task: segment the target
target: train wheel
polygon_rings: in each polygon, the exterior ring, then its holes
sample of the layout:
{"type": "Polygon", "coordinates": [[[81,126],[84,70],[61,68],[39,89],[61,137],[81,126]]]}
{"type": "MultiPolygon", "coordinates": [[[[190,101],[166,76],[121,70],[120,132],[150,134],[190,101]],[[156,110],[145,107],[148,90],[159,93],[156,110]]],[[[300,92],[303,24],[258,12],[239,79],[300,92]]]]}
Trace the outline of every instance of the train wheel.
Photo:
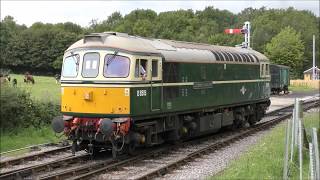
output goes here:
{"type": "Polygon", "coordinates": [[[245,115],[244,109],[241,109],[236,113],[234,122],[233,123],[233,129],[237,129],[249,127],[250,125],[248,121],[248,117],[246,116],[245,115]]]}
{"type": "Polygon", "coordinates": [[[116,147],[113,146],[112,149],[112,155],[113,159],[116,159],[118,152],[116,148],[116,147]]]}
{"type": "Polygon", "coordinates": [[[126,151],[128,154],[133,156],[137,154],[136,149],[136,144],[132,142],[130,142],[130,143],[126,145],[126,151]]]}
{"type": "Polygon", "coordinates": [[[77,149],[78,144],[77,146],[77,141],[73,141],[71,149],[72,153],[72,155],[75,155],[75,151],[76,152],[78,148],[77,149]]]}
{"type": "Polygon", "coordinates": [[[248,121],[251,127],[252,126],[255,124],[256,124],[257,120],[256,114],[252,114],[254,115],[249,115],[249,120],[248,121]]]}

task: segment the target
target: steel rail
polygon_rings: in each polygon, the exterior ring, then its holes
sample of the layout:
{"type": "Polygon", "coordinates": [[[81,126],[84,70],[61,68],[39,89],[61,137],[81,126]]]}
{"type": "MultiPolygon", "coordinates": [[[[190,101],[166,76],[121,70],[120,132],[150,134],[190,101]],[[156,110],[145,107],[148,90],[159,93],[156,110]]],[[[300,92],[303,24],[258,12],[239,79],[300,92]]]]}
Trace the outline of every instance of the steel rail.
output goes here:
{"type": "Polygon", "coordinates": [[[3,173],[0,174],[0,179],[4,180],[15,179],[22,179],[28,177],[33,177],[40,173],[45,172],[51,171],[56,169],[66,167],[72,164],[89,160],[91,155],[87,154],[80,154],[82,155],[74,156],[70,155],[70,156],[45,163],[39,164],[34,166],[26,167],[19,169],[14,170],[3,173]]]}
{"type": "Polygon", "coordinates": [[[54,173],[43,176],[40,176],[36,179],[77,179],[77,178],[87,174],[95,174],[103,171],[117,169],[117,168],[126,164],[134,162],[137,160],[142,159],[147,157],[151,157],[157,154],[167,151],[170,146],[163,146],[165,147],[157,148],[153,148],[152,150],[148,149],[149,150],[143,150],[138,153],[142,154],[137,156],[132,157],[125,155],[119,156],[117,160],[112,159],[108,159],[105,161],[92,164],[87,164],[83,166],[70,169],[67,170],[62,172],[54,173]]]}
{"type": "Polygon", "coordinates": [[[29,154],[19,157],[6,160],[0,162],[0,168],[3,168],[15,165],[18,165],[23,163],[27,161],[31,161],[39,159],[42,157],[43,157],[54,154],[66,151],[72,148],[70,147],[72,146],[68,145],[66,146],[60,147],[53,149],[33,154],[29,154]]]}

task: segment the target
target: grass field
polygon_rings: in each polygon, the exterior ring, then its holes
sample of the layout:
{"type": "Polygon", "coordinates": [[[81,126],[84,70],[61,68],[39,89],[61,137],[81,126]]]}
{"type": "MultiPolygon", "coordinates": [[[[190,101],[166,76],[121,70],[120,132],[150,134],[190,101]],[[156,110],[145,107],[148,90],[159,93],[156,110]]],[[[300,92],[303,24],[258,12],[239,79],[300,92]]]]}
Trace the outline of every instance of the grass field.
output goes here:
{"type": "Polygon", "coordinates": [[[45,126],[40,129],[37,129],[32,127],[24,129],[20,131],[16,134],[7,133],[5,134],[1,134],[0,141],[0,152],[3,152],[28,146],[50,142],[57,142],[62,138],[59,138],[55,136],[53,131],[50,126],[45,126]]]}
{"type": "Polygon", "coordinates": [[[289,91],[298,92],[308,92],[316,90],[315,88],[304,86],[290,86],[288,87],[289,91]]]}
{"type": "Polygon", "coordinates": [[[32,85],[31,83],[27,84],[23,82],[24,75],[11,74],[11,79],[16,78],[18,82],[18,87],[24,89],[31,94],[31,97],[37,100],[44,102],[48,102],[48,101],[52,102],[56,104],[60,104],[60,84],[56,84],[54,77],[40,76],[34,76],[35,82],[36,83],[32,85]]]}
{"type": "MultiPolygon", "coordinates": [[[[18,129],[15,133],[7,132],[1,132],[0,141],[0,151],[2,152],[27,146],[42,143],[53,142],[58,141],[58,138],[54,136],[53,130],[51,129],[50,124],[46,126],[40,128],[42,129],[37,129],[33,127],[22,129],[18,129]]],[[[37,101],[46,102],[51,102],[55,104],[60,104],[60,84],[56,84],[54,77],[38,76],[34,76],[35,81],[35,85],[23,83],[24,76],[16,74],[11,74],[11,79],[16,78],[18,83],[18,87],[25,90],[30,93],[31,97],[37,101]]]]}
{"type": "MultiPolygon", "coordinates": [[[[211,177],[211,179],[227,179],[225,180],[234,179],[282,179],[283,167],[284,150],[285,136],[285,129],[286,123],[282,123],[276,127],[256,145],[252,147],[249,151],[242,155],[237,159],[232,162],[228,168],[219,174],[215,177],[211,177]]],[[[311,127],[316,127],[319,129],[320,124],[320,120],[319,111],[314,113],[309,113],[305,116],[304,121],[305,126],[307,133],[308,138],[310,138],[311,127]]],[[[309,166],[308,152],[306,149],[303,162],[304,177],[308,178],[309,166]]],[[[291,166],[291,179],[298,179],[299,177],[297,166],[291,166]]],[[[295,164],[299,164],[296,156],[295,158],[295,164]]]]}

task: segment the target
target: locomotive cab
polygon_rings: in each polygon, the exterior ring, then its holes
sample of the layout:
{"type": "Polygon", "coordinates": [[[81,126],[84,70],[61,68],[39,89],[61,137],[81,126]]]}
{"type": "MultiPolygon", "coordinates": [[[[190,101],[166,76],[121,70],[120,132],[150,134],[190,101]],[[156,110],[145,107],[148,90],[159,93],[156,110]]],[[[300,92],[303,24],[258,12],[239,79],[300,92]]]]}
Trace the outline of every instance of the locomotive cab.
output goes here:
{"type": "Polygon", "coordinates": [[[74,141],[75,146],[74,151],[80,148],[88,149],[90,153],[94,149],[89,146],[94,142],[96,144],[108,142],[110,147],[119,142],[119,147],[123,147],[123,144],[130,144],[132,140],[135,144],[144,143],[144,135],[137,133],[131,133],[129,136],[129,131],[132,119],[131,109],[132,105],[141,108],[147,108],[151,111],[160,110],[161,106],[161,87],[152,87],[153,83],[154,84],[162,81],[162,61],[161,57],[153,56],[142,56],[111,50],[90,49],[86,50],[76,50],[65,53],[63,61],[61,79],[61,111],[64,116],[63,121],[55,121],[53,125],[56,132],[62,131],[58,127],[64,126],[64,132],[68,137],[74,141]],[[132,102],[131,96],[139,97],[139,101],[132,102]],[[151,88],[151,93],[146,89],[150,84],[151,88]],[[86,145],[81,148],[81,144],[86,145]]]}
{"type": "MultiPolygon", "coordinates": [[[[130,116],[130,88],[138,84],[152,84],[156,82],[160,82],[162,78],[162,65],[161,58],[157,57],[152,57],[136,56],[115,51],[93,51],[79,52],[74,52],[65,56],[62,69],[61,83],[61,111],[67,115],[90,116],[102,117],[109,116],[130,116]]],[[[138,93],[144,96],[143,88],[138,93]]]]}

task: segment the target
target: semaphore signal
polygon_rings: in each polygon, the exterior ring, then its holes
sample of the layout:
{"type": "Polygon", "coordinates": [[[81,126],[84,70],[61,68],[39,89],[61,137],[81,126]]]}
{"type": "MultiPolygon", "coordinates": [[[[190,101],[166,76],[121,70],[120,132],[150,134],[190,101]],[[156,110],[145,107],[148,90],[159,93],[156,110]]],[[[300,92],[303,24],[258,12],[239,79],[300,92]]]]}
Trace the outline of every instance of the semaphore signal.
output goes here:
{"type": "Polygon", "coordinates": [[[243,29],[225,29],[224,33],[225,31],[225,34],[241,34],[242,33],[241,30],[243,29]]]}
{"type": "Polygon", "coordinates": [[[235,45],[238,47],[246,48],[250,48],[250,31],[251,27],[250,26],[250,22],[248,21],[246,21],[242,29],[225,29],[224,32],[226,34],[244,34],[245,41],[241,44],[239,45],[235,45]]]}

